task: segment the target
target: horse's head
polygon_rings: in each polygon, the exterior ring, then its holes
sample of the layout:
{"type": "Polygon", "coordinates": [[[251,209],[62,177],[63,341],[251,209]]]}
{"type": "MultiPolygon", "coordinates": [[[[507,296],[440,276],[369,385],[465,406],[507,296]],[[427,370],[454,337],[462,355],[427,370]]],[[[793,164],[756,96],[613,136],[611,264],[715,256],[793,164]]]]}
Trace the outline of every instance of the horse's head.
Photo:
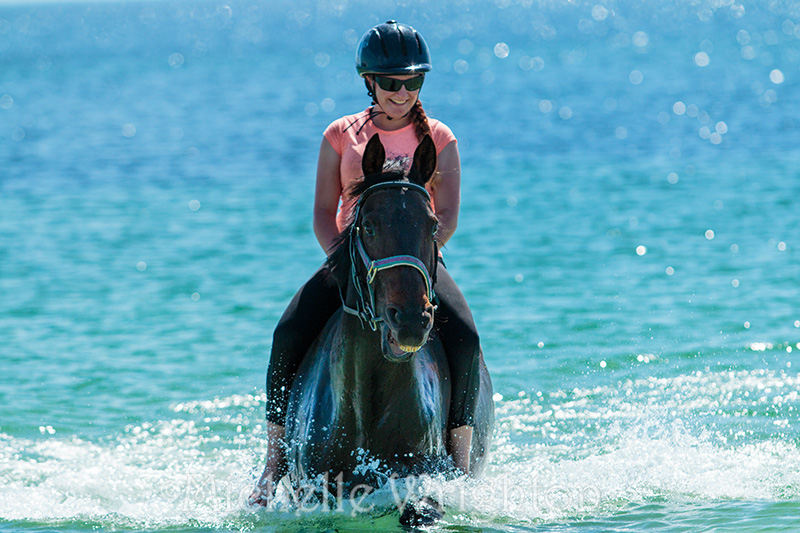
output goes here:
{"type": "Polygon", "coordinates": [[[341,287],[350,284],[349,292],[356,295],[356,310],[362,320],[381,332],[383,355],[392,362],[405,362],[426,343],[433,324],[433,287],[437,256],[434,238],[437,228],[437,221],[425,185],[433,175],[436,165],[436,151],[433,141],[427,135],[416,149],[410,171],[405,175],[400,171],[384,171],[385,151],[376,133],[367,145],[362,160],[362,168],[365,178],[352,192],[359,197],[351,227],[347,231],[338,250],[332,257],[332,269],[341,287]],[[349,273],[342,272],[342,258],[345,248],[348,254],[349,273]]]}

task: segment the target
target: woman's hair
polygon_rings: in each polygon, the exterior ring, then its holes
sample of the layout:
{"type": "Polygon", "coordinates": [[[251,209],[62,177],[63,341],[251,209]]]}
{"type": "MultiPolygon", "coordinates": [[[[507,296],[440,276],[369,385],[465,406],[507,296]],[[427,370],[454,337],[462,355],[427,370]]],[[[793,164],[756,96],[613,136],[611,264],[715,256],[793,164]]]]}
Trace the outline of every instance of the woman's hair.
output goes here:
{"type": "Polygon", "coordinates": [[[425,135],[431,134],[430,128],[426,114],[419,99],[418,98],[410,112],[410,118],[415,127],[415,132],[418,140],[422,140],[425,135]]]}

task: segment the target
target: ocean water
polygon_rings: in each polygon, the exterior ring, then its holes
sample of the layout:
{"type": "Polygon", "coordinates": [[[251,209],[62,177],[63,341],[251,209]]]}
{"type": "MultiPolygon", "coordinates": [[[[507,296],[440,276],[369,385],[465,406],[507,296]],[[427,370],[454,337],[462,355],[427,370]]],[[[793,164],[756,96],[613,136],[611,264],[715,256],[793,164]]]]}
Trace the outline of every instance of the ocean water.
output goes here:
{"type": "Polygon", "coordinates": [[[464,0],[433,2],[342,0],[0,3],[0,531],[398,531],[397,495],[428,493],[443,502],[448,513],[434,531],[790,531],[800,529],[800,210],[800,2],[464,0]],[[497,420],[489,470],[479,481],[424,479],[324,508],[303,504],[282,488],[273,509],[252,509],[244,501],[261,469],[264,451],[264,378],[273,327],[294,292],[324,259],[311,230],[314,173],[321,132],[336,117],[363,109],[369,102],[351,63],[360,33],[388,17],[411,23],[426,36],[435,59],[421,96],[430,115],[449,124],[459,139],[463,170],[461,220],[444,258],[472,306],[495,387],[497,420]]]}

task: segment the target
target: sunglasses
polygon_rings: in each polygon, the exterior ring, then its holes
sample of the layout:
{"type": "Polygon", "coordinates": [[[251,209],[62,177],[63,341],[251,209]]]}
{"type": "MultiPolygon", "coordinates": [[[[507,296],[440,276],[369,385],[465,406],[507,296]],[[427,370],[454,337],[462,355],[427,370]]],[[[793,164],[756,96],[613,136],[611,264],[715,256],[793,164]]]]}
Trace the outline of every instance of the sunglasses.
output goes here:
{"type": "Polygon", "coordinates": [[[388,92],[398,92],[404,85],[408,91],[417,91],[422,87],[424,80],[424,75],[420,75],[404,80],[380,76],[374,76],[375,81],[380,88],[388,92]]]}

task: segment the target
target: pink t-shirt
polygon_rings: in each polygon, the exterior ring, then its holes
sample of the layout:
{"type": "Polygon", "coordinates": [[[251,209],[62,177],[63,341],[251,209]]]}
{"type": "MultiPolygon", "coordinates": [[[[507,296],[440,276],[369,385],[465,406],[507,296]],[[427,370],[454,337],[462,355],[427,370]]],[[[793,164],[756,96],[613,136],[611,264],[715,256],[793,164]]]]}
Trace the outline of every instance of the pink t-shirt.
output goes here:
{"type": "MultiPolygon", "coordinates": [[[[387,162],[397,161],[408,171],[411,167],[414,152],[419,144],[413,123],[394,131],[386,131],[378,128],[369,117],[369,109],[360,113],[343,117],[330,124],[324,132],[324,136],[340,157],[340,177],[343,194],[352,185],[363,178],[361,163],[366,144],[374,134],[378,133],[385,149],[387,162]]],[[[438,155],[448,144],[456,139],[449,127],[437,120],[428,118],[432,138],[438,155]]],[[[356,200],[344,197],[341,202],[337,218],[337,225],[340,231],[345,228],[356,200]]],[[[432,192],[429,181],[428,189],[432,192]]]]}

